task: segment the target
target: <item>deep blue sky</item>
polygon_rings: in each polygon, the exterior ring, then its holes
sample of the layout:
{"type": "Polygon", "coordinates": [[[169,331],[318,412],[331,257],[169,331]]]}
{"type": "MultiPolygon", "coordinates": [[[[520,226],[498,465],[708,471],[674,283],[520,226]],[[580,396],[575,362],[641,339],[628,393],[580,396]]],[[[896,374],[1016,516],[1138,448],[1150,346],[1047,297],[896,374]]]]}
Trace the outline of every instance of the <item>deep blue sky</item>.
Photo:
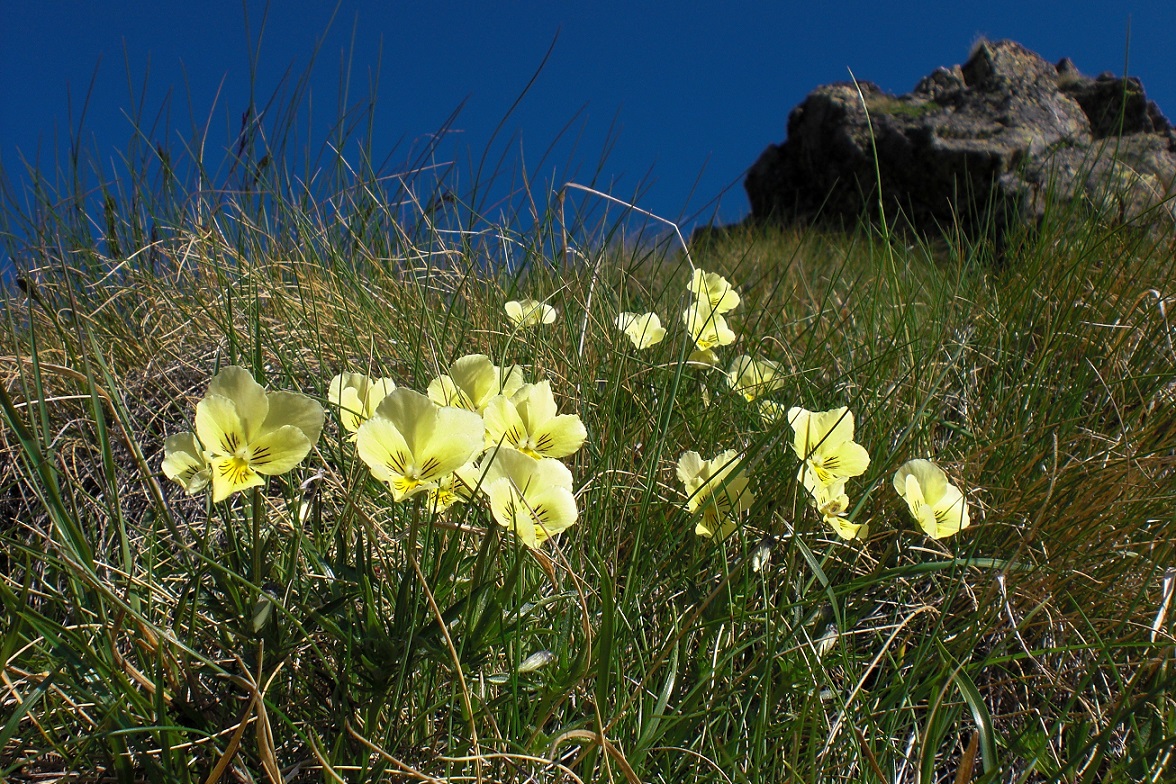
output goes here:
{"type": "MultiPolygon", "coordinates": [[[[539,174],[588,180],[608,149],[600,174],[613,193],[628,198],[643,184],[638,205],[673,220],[690,214],[723,193],[719,217],[732,222],[747,213],[740,176],[767,144],[783,140],[788,111],[814,86],[854,75],[902,93],[935,67],[963,61],[977,36],[1016,39],[1052,61],[1070,55],[1084,72],[1123,71],[1130,22],[1130,70],[1169,116],[1175,115],[1176,2],[1169,0],[914,2],[703,3],[699,2],[406,2],[343,0],[328,31],[332,2],[276,0],[266,16],[255,86],[261,99],[276,91],[284,73],[305,71],[316,40],[328,32],[311,76],[312,126],[320,141],[337,113],[341,68],[349,63],[351,100],[367,95],[378,76],[375,147],[404,162],[464,103],[443,154],[477,157],[555,39],[554,51],[532,89],[505,125],[498,147],[534,166],[570,120],[573,130],[539,174]]],[[[250,50],[257,46],[266,3],[253,0],[199,0],[139,2],[92,0],[0,0],[0,161],[11,176],[21,170],[20,156],[46,170],[70,129],[93,80],[84,138],[96,157],[110,167],[131,138],[132,99],[146,82],[145,114],[149,122],[170,92],[170,139],[153,139],[177,145],[192,129],[188,106],[200,125],[209,117],[226,139],[249,101],[250,50]]]]}

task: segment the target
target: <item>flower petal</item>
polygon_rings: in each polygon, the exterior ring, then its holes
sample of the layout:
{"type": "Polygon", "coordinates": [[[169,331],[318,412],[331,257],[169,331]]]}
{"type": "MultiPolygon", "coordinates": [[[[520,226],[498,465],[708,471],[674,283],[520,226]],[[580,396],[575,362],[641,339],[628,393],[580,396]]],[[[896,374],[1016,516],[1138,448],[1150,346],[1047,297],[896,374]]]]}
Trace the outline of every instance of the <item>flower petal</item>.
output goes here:
{"type": "Polygon", "coordinates": [[[856,538],[865,538],[868,534],[868,526],[861,524],[856,524],[843,517],[834,515],[826,515],[823,519],[827,524],[831,526],[837,535],[844,540],[852,540],[856,538]]]}
{"type": "Polygon", "coordinates": [[[324,420],[324,410],[318,402],[303,394],[285,391],[268,393],[269,407],[267,415],[257,435],[257,437],[289,425],[301,430],[312,447],[317,442],[321,434],[324,420]]]}
{"type": "Polygon", "coordinates": [[[165,476],[181,485],[189,495],[195,494],[208,485],[211,479],[211,468],[195,435],[189,432],[168,437],[165,441],[164,448],[165,456],[161,466],[165,476]]]}
{"type": "Polygon", "coordinates": [[[688,289],[701,300],[706,301],[712,310],[720,314],[731,311],[740,304],[740,297],[728,281],[720,275],[695,269],[688,289]]]}
{"type": "Polygon", "coordinates": [[[265,420],[269,406],[269,400],[262,386],[258,384],[248,370],[237,366],[228,366],[220,370],[210,383],[207,396],[219,395],[232,400],[242,426],[242,430],[247,442],[255,435],[265,420]]]}
{"type": "Polygon", "coordinates": [[[700,351],[705,351],[718,346],[729,345],[735,341],[736,337],[734,333],[728,326],[722,315],[712,310],[704,302],[695,302],[683,312],[683,321],[691,337],[700,351]]]}
{"type": "Polygon", "coordinates": [[[903,464],[897,471],[893,479],[894,488],[903,496],[908,484],[908,477],[915,477],[922,498],[928,503],[934,505],[944,494],[949,486],[946,474],[941,468],[930,460],[922,459],[912,459],[903,464]]]}
{"type": "Polygon", "coordinates": [[[264,480],[250,467],[249,462],[245,458],[234,455],[229,455],[211,459],[212,475],[213,497],[214,502],[223,501],[235,493],[264,484],[264,480]]]}
{"type": "Polygon", "coordinates": [[[582,447],[587,437],[585,426],[578,415],[565,414],[554,417],[539,428],[532,436],[533,444],[532,451],[543,457],[560,458],[570,456],[582,447]]]}
{"type": "Polygon", "coordinates": [[[366,419],[373,415],[380,402],[391,392],[397,388],[395,381],[389,377],[370,378],[364,401],[363,413],[366,419]]]}
{"type": "Polygon", "coordinates": [[[520,326],[530,326],[553,323],[556,317],[556,310],[545,303],[532,299],[525,299],[521,300],[512,300],[505,303],[505,310],[511,321],[520,326]]]}
{"type": "Polygon", "coordinates": [[[444,407],[436,410],[432,432],[428,440],[420,443],[414,454],[418,466],[420,479],[427,482],[435,481],[467,464],[484,448],[484,426],[482,418],[472,412],[452,407],[444,407]]]}
{"type": "Polygon", "coordinates": [[[476,404],[462,391],[450,375],[444,374],[432,380],[427,387],[427,396],[438,406],[449,406],[458,407],[473,411],[477,410],[476,404]]]}
{"type": "Polygon", "coordinates": [[[934,532],[928,532],[934,539],[942,539],[957,533],[970,524],[967,502],[962,492],[953,485],[949,484],[943,495],[934,506],[934,513],[935,519],[934,532]]]}
{"type": "Polygon", "coordinates": [[[195,419],[195,427],[198,438],[210,454],[218,456],[233,455],[248,443],[244,426],[238,414],[235,402],[229,398],[211,393],[197,404],[195,419]]]}
{"type": "Polygon", "coordinates": [[[471,410],[480,411],[491,397],[500,394],[499,373],[488,356],[481,354],[464,356],[453,362],[449,372],[455,385],[464,392],[472,404],[471,410]]]}
{"type": "Polygon", "coordinates": [[[377,414],[362,425],[357,432],[356,448],[361,459],[369,468],[377,480],[390,484],[396,479],[405,475],[413,467],[413,455],[405,439],[392,420],[377,414]]]}
{"type": "Polygon", "coordinates": [[[525,385],[510,399],[516,409],[521,420],[529,433],[533,433],[540,427],[555,417],[558,410],[551,387],[550,382],[546,380],[538,383],[525,385]]]}
{"type": "Polygon", "coordinates": [[[340,424],[348,431],[354,434],[368,417],[365,413],[365,405],[357,389],[353,387],[346,387],[341,390],[341,394],[336,403],[339,407],[340,424]]]}
{"type": "Polygon", "coordinates": [[[768,394],[783,387],[784,380],[781,376],[779,364],[770,360],[761,359],[747,355],[740,355],[732,364],[727,374],[728,384],[737,392],[743,395],[749,403],[758,397],[768,394]]]}
{"type": "Polygon", "coordinates": [[[486,446],[504,445],[519,449],[526,446],[529,434],[525,425],[512,401],[501,394],[492,398],[487,404],[483,412],[486,446]]]}
{"type": "Polygon", "coordinates": [[[492,515],[499,524],[511,530],[527,547],[536,548],[549,538],[573,525],[578,514],[572,489],[572,477],[567,468],[554,459],[537,460],[513,449],[501,448],[495,453],[482,481],[483,490],[489,499],[492,515]]]}
{"type": "Polygon", "coordinates": [[[246,458],[251,469],[262,475],[280,475],[292,469],[302,461],[313,447],[313,443],[302,429],[294,425],[285,425],[276,429],[264,433],[248,445],[246,458]]]}
{"type": "Polygon", "coordinates": [[[823,455],[822,466],[831,475],[839,478],[860,476],[866,471],[870,463],[870,457],[865,448],[853,441],[839,444],[834,451],[823,455]]]}
{"type": "Polygon", "coordinates": [[[641,314],[625,312],[618,314],[617,325],[626,335],[637,350],[645,349],[662,341],[666,333],[657,314],[652,312],[641,314]]]}
{"type": "Polygon", "coordinates": [[[407,445],[410,454],[419,456],[418,452],[432,437],[436,424],[436,414],[438,407],[428,397],[410,389],[402,387],[392,391],[381,401],[374,416],[386,418],[393,423],[407,445]]]}
{"type": "Polygon", "coordinates": [[[677,475],[679,479],[685,486],[687,495],[692,495],[706,478],[699,478],[705,464],[699,453],[694,451],[687,451],[680,458],[677,465],[677,475]]]}

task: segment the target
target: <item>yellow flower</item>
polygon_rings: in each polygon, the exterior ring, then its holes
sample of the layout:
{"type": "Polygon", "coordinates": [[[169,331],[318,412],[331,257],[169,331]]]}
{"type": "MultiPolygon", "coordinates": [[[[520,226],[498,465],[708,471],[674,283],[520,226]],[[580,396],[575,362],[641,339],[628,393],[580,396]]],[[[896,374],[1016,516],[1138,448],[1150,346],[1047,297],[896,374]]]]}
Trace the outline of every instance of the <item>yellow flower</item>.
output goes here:
{"type": "Polygon", "coordinates": [[[212,469],[196,436],[190,432],[181,434],[171,436],[166,439],[164,447],[165,455],[162,466],[165,475],[182,486],[190,496],[206,488],[211,480],[212,469]]]}
{"type": "Polygon", "coordinates": [[[536,384],[525,384],[510,398],[500,394],[489,401],[484,411],[487,446],[505,444],[535,458],[563,458],[578,450],[586,438],[586,430],[578,415],[559,415],[549,380],[536,384]]]}
{"type": "Polygon", "coordinates": [[[661,326],[660,318],[653,312],[642,314],[623,312],[618,315],[616,324],[628,337],[636,349],[645,349],[662,341],[667,331],[661,326]]]}
{"type": "Polygon", "coordinates": [[[536,459],[508,447],[501,447],[494,452],[483,474],[480,487],[489,500],[492,515],[498,524],[514,532],[521,542],[530,548],[537,548],[550,538],[572,526],[576,522],[578,511],[572,489],[572,475],[564,465],[555,459],[536,459]]]}
{"type": "Polygon", "coordinates": [[[556,316],[556,312],[554,308],[542,302],[532,299],[524,299],[522,300],[512,300],[505,303],[505,310],[508,316],[514,324],[524,327],[554,323],[556,316]]]}
{"type": "Polygon", "coordinates": [[[463,482],[463,477],[476,468],[472,462],[452,472],[443,476],[427,492],[427,505],[430,510],[439,515],[445,514],[455,503],[464,503],[470,499],[472,488],[463,482]]]}
{"type": "Polygon", "coordinates": [[[802,481],[808,486],[810,482],[824,484],[829,484],[845,478],[859,476],[867,469],[870,459],[865,449],[853,441],[854,431],[854,419],[852,413],[845,407],[822,412],[812,412],[799,407],[792,407],[788,413],[788,419],[794,430],[793,449],[803,462],[801,470],[802,481]]]}
{"type": "Polygon", "coordinates": [[[398,388],[387,395],[377,408],[373,416],[360,426],[357,436],[357,452],[377,479],[388,484],[397,503],[420,492],[438,490],[445,477],[466,464],[482,450],[484,426],[480,417],[473,412],[453,407],[438,407],[426,396],[405,388],[398,388]]]}
{"type": "Polygon", "coordinates": [[[736,338],[735,334],[728,326],[722,315],[711,309],[700,301],[695,301],[683,312],[683,321],[691,337],[700,352],[706,352],[718,346],[730,345],[736,338]]]}
{"type": "Polygon", "coordinates": [[[340,422],[345,429],[352,434],[349,439],[353,441],[360,425],[372,416],[377,406],[387,394],[396,388],[395,382],[390,378],[371,378],[361,373],[346,372],[336,375],[330,382],[328,393],[328,402],[340,409],[340,422]]]}
{"type": "Polygon", "coordinates": [[[762,423],[766,426],[771,426],[785,419],[786,415],[786,410],[783,404],[770,400],[762,399],[758,401],[757,406],[762,423]]]}
{"type": "Polygon", "coordinates": [[[724,314],[736,308],[740,303],[739,295],[727,280],[718,274],[706,272],[697,268],[693,273],[689,289],[699,300],[708,303],[710,310],[717,314],[724,314]]]}
{"type": "Polygon", "coordinates": [[[475,354],[462,357],[452,363],[448,373],[433,380],[428,387],[428,397],[439,406],[454,406],[478,413],[482,413],[490,399],[499,394],[512,396],[524,385],[523,372],[519,366],[513,365],[508,368],[495,366],[487,355],[475,354]]]}
{"type": "Polygon", "coordinates": [[[784,382],[779,364],[770,360],[758,359],[748,355],[740,355],[732,364],[727,374],[728,384],[737,392],[743,395],[749,403],[759,397],[783,388],[784,382]]]}
{"type": "Polygon", "coordinates": [[[687,357],[687,362],[708,367],[717,367],[719,360],[717,354],[710,348],[705,350],[695,350],[687,357]]]}
{"type": "Polygon", "coordinates": [[[970,524],[967,502],[962,492],[954,485],[949,482],[944,471],[930,460],[914,459],[900,467],[893,478],[893,487],[906,502],[914,519],[927,534],[935,539],[942,539],[955,534],[970,524]]]}
{"type": "Polygon", "coordinates": [[[806,487],[812,498],[812,504],[821,515],[824,522],[832,527],[837,534],[843,539],[865,538],[868,534],[868,526],[853,523],[845,518],[849,508],[849,500],[845,490],[845,480],[839,480],[829,484],[811,481],[816,478],[806,474],[806,487]]]}
{"type": "Polygon", "coordinates": [[[688,451],[681,456],[677,466],[677,476],[683,483],[687,497],[687,509],[692,513],[703,510],[695,531],[697,535],[708,537],[718,535],[721,539],[729,536],[736,528],[735,516],[749,508],[755,496],[747,489],[748,479],[740,467],[740,458],[734,450],[726,450],[710,460],[704,461],[697,452],[688,451]]]}
{"type": "Polygon", "coordinates": [[[266,392],[244,368],[230,366],[223,369],[212,379],[206,396],[197,405],[195,424],[196,432],[212,470],[213,500],[219,502],[239,491],[263,484],[262,475],[280,475],[290,470],[305,458],[320,435],[323,423],[323,410],[321,405],[302,394],[287,392],[266,392]]]}

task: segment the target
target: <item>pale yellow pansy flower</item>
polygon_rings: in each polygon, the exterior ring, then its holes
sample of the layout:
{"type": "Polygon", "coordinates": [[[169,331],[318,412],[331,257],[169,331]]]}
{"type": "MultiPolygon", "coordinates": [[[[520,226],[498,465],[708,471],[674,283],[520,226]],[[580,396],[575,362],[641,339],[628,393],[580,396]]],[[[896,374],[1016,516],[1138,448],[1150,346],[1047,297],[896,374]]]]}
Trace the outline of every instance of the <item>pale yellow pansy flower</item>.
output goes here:
{"type": "Polygon", "coordinates": [[[786,419],[787,410],[784,405],[778,402],[766,399],[762,399],[757,402],[757,407],[761,421],[766,426],[771,426],[786,419]]]}
{"type": "Polygon", "coordinates": [[[330,382],[328,390],[328,402],[339,409],[340,423],[351,435],[349,439],[354,442],[359,426],[372,416],[376,408],[385,396],[396,388],[395,382],[389,377],[371,378],[361,373],[344,372],[335,376],[330,382]]]}
{"type": "Polygon", "coordinates": [[[561,458],[573,454],[582,446],[586,438],[586,430],[579,416],[571,414],[559,414],[549,380],[534,384],[524,384],[510,399],[502,394],[491,399],[483,412],[487,446],[504,444],[535,458],[561,458]]]}
{"type": "Polygon", "coordinates": [[[794,430],[793,449],[803,462],[801,471],[802,479],[807,486],[810,480],[823,484],[829,484],[838,480],[861,475],[868,467],[870,459],[865,449],[854,441],[854,415],[845,407],[822,412],[814,412],[798,407],[792,407],[788,412],[788,420],[794,430]],[[812,478],[803,476],[811,472],[812,478]]]}
{"type": "Polygon", "coordinates": [[[942,539],[955,534],[970,524],[967,502],[962,492],[954,485],[949,482],[944,471],[930,460],[914,459],[900,467],[893,478],[893,487],[906,502],[913,518],[928,535],[935,539],[942,539]]]}
{"type": "Polygon", "coordinates": [[[454,504],[463,503],[469,500],[472,496],[471,487],[464,483],[462,476],[477,468],[472,462],[452,472],[443,476],[427,492],[427,505],[429,509],[440,515],[446,514],[454,504]]]}
{"type": "Polygon", "coordinates": [[[502,447],[493,452],[480,480],[480,489],[488,498],[492,515],[498,524],[512,531],[525,546],[536,549],[550,538],[575,524],[578,512],[572,488],[573,480],[570,471],[559,461],[549,458],[537,459],[508,447],[502,447]]]}
{"type": "Polygon", "coordinates": [[[525,299],[521,300],[512,300],[505,303],[505,310],[507,315],[514,324],[524,327],[553,323],[556,318],[556,310],[545,303],[532,299],[525,299]]]}
{"type": "Polygon", "coordinates": [[[845,518],[849,508],[849,499],[845,491],[845,480],[840,480],[827,484],[818,483],[810,473],[807,477],[806,488],[810,494],[812,503],[824,521],[843,539],[865,538],[868,534],[868,527],[863,524],[856,524],[845,518]]]}
{"type": "MultiPolygon", "coordinates": [[[[718,366],[719,360],[718,355],[711,349],[705,350],[695,350],[687,357],[687,362],[711,368],[718,366]]],[[[709,406],[709,398],[707,403],[709,406]]]]}
{"type": "Polygon", "coordinates": [[[466,464],[480,452],[483,446],[484,426],[481,419],[476,413],[453,407],[438,407],[426,396],[405,388],[398,388],[387,395],[377,408],[373,416],[360,426],[357,438],[357,450],[360,457],[378,480],[388,484],[395,501],[399,502],[418,493],[438,489],[445,477],[466,464]]]}
{"type": "Polygon", "coordinates": [[[689,289],[699,300],[708,303],[710,310],[718,314],[724,314],[736,308],[740,303],[740,296],[725,278],[715,273],[706,272],[697,268],[693,273],[689,289]]]}
{"type": "Polygon", "coordinates": [[[196,432],[212,470],[213,500],[219,502],[236,492],[263,484],[262,476],[285,474],[305,458],[319,437],[323,423],[322,406],[305,395],[289,392],[266,392],[244,368],[231,366],[223,369],[212,379],[207,394],[197,405],[195,421],[196,432]]]}
{"type": "Polygon", "coordinates": [[[748,402],[782,388],[785,383],[780,364],[771,360],[761,359],[747,355],[741,355],[734,360],[727,374],[728,385],[735,391],[743,395],[748,402]]]}
{"type": "Polygon", "coordinates": [[[720,346],[730,345],[736,341],[736,335],[728,326],[723,316],[712,310],[706,305],[699,301],[695,301],[683,313],[683,321],[689,334],[700,352],[705,352],[720,346]]]}
{"type": "Polygon", "coordinates": [[[652,312],[642,314],[623,312],[617,316],[617,325],[625,334],[637,349],[644,349],[652,346],[662,341],[666,333],[657,314],[652,312]]]}
{"type": "Polygon", "coordinates": [[[749,481],[745,472],[740,468],[741,459],[734,450],[726,450],[710,460],[703,460],[698,452],[688,451],[681,456],[677,466],[677,476],[683,484],[687,498],[687,510],[693,513],[701,509],[702,513],[695,530],[697,535],[708,537],[717,535],[720,539],[729,536],[737,526],[736,516],[749,508],[754,499],[753,493],[747,489],[749,481]]]}
{"type": "Polygon", "coordinates": [[[502,367],[494,365],[488,356],[481,354],[462,356],[452,363],[448,374],[442,375],[430,382],[427,392],[430,399],[439,406],[454,406],[479,413],[483,412],[489,400],[498,395],[512,396],[524,385],[523,369],[516,365],[502,367]]]}
{"type": "Polygon", "coordinates": [[[171,436],[165,440],[164,450],[165,456],[161,467],[166,477],[181,485],[190,496],[206,488],[211,480],[212,469],[206,458],[202,447],[194,434],[189,432],[171,436]]]}

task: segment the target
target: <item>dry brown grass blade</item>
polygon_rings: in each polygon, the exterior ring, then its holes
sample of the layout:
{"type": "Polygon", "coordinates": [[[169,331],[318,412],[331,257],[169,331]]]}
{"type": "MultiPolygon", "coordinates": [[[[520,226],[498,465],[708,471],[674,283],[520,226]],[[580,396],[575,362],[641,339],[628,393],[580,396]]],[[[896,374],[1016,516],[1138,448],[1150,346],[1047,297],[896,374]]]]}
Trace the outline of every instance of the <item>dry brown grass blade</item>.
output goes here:
{"type": "Polygon", "coordinates": [[[621,770],[629,784],[642,784],[640,779],[622,752],[607,738],[601,734],[586,730],[569,730],[555,737],[552,741],[549,748],[549,757],[553,763],[556,758],[558,747],[570,740],[583,741],[597,745],[605,752],[609,759],[613,760],[621,770]]]}
{"type": "Polygon", "coordinates": [[[253,712],[255,705],[255,700],[251,700],[237,725],[224,751],[205,780],[205,784],[216,784],[222,777],[236,756],[240,743],[253,712]]]}
{"type": "Polygon", "coordinates": [[[979,747],[980,735],[978,731],[973,731],[967,747],[962,755],[957,773],[954,780],[955,784],[967,784],[972,780],[974,771],[975,763],[979,747]]]}
{"type": "Polygon", "coordinates": [[[405,775],[413,779],[428,782],[432,784],[446,784],[441,780],[433,777],[396,758],[356,731],[348,721],[344,726],[351,737],[385,761],[395,766],[405,775]]]}
{"type": "Polygon", "coordinates": [[[873,752],[868,745],[865,737],[861,730],[854,724],[852,727],[857,738],[860,750],[865,758],[867,763],[874,774],[880,782],[884,782],[888,781],[888,777],[883,772],[873,752]]]}

